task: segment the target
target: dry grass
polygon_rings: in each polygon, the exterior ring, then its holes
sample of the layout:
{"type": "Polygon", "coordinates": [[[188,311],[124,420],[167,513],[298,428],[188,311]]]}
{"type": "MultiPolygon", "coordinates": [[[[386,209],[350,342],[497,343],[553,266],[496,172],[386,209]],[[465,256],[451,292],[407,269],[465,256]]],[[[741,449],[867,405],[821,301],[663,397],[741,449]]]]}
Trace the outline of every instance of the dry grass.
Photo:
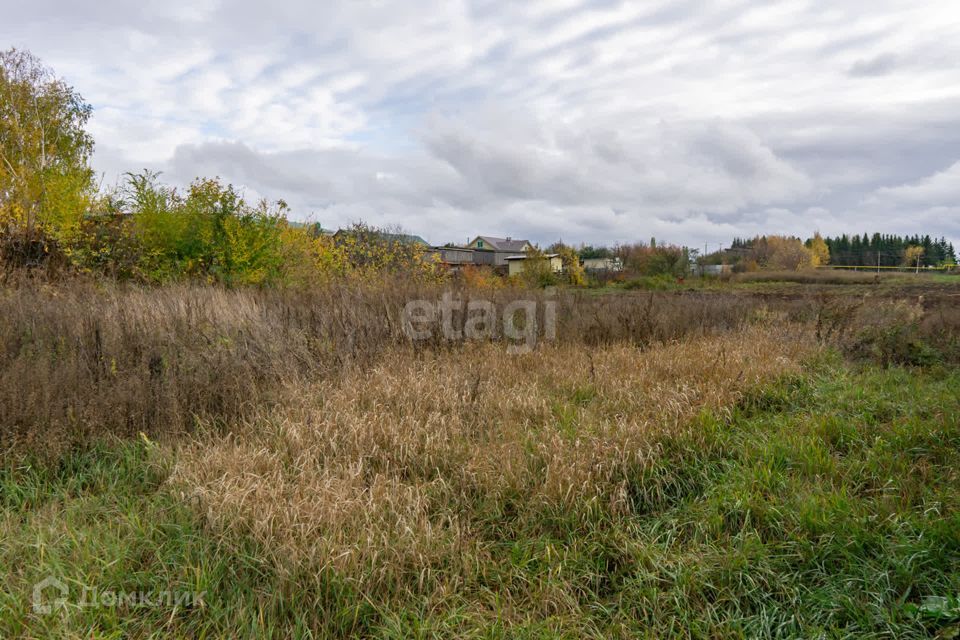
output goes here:
{"type": "MultiPolygon", "coordinates": [[[[343,378],[288,390],[293,403],[247,420],[224,437],[218,429],[177,450],[173,481],[189,500],[198,500],[210,522],[221,530],[236,529],[259,540],[281,565],[333,570],[369,598],[388,598],[409,590],[440,599],[475,581],[501,536],[489,528],[547,520],[614,517],[661,508],[673,490],[668,443],[682,431],[688,441],[696,442],[695,417],[705,410],[722,414],[758,383],[797,371],[814,344],[804,329],[770,325],[643,350],[628,344],[589,349],[573,345],[554,345],[525,356],[508,356],[501,345],[481,345],[450,353],[413,353],[405,349],[391,350],[372,370],[354,370],[343,378]]],[[[525,592],[543,607],[552,599],[525,592]]]]}
{"type": "MultiPolygon", "coordinates": [[[[338,376],[344,368],[367,367],[398,346],[421,352],[459,349],[459,342],[447,342],[437,326],[430,339],[411,343],[402,330],[403,307],[410,299],[441,300],[441,288],[394,281],[363,285],[342,283],[306,292],[235,290],[194,286],[151,288],[123,287],[77,282],[54,286],[28,282],[0,287],[0,451],[16,448],[56,454],[61,450],[106,434],[129,436],[142,432],[155,436],[184,433],[200,422],[227,423],[256,415],[280,399],[280,390],[338,376]]],[[[694,292],[637,292],[608,297],[564,292],[555,295],[514,289],[496,290],[462,289],[456,292],[464,304],[478,298],[493,301],[499,309],[519,298],[535,301],[541,311],[547,299],[557,303],[557,344],[589,346],[626,344],[641,347],[735,330],[773,311],[789,321],[820,321],[828,337],[842,332],[855,351],[865,352],[855,339],[863,326],[872,331],[869,348],[881,342],[891,354],[886,360],[910,362],[919,338],[931,336],[953,353],[959,352],[957,319],[948,300],[920,311],[920,319],[901,318],[905,313],[888,313],[883,302],[862,297],[832,301],[809,297],[767,301],[758,296],[694,292]]],[[[457,312],[452,323],[462,327],[465,314],[457,312]]]]}
{"type": "MultiPolygon", "coordinates": [[[[956,373],[948,368],[960,355],[960,329],[950,299],[810,294],[786,297],[729,292],[626,293],[612,297],[557,293],[558,339],[523,355],[510,355],[507,341],[447,342],[441,334],[413,343],[400,330],[400,311],[410,298],[439,299],[441,290],[394,282],[295,293],[180,286],[154,289],[20,284],[0,290],[0,437],[7,456],[0,456],[1,553],[12,595],[0,594],[0,635],[42,637],[103,635],[205,637],[808,637],[821,631],[906,630],[915,637],[927,627],[904,607],[926,595],[957,594],[960,541],[949,521],[956,503],[956,373]],[[44,618],[30,613],[29,589],[47,574],[112,588],[210,590],[208,606],[173,611],[86,609],[44,618]],[[863,373],[855,373],[824,345],[863,357],[863,373]]],[[[460,289],[462,298],[546,301],[541,291],[460,289]]]]}
{"type": "MultiPolygon", "coordinates": [[[[277,400],[277,391],[293,384],[336,376],[343,367],[364,366],[377,360],[384,351],[410,342],[401,329],[404,304],[413,299],[440,300],[440,288],[395,281],[369,285],[343,283],[306,292],[235,290],[193,286],[150,288],[101,286],[79,281],[55,286],[26,282],[0,289],[0,451],[16,448],[51,452],[103,435],[176,434],[189,430],[199,421],[230,422],[258,412],[277,400]]],[[[644,344],[732,328],[745,322],[755,306],[719,301],[705,306],[699,300],[648,296],[599,301],[564,295],[558,298],[558,341],[595,344],[623,341],[644,344]]],[[[478,297],[494,301],[501,310],[510,299],[535,299],[542,310],[545,296],[541,291],[459,291],[463,301],[478,297]]],[[[432,339],[412,344],[417,350],[450,349],[438,329],[432,339]]],[[[463,324],[462,313],[454,321],[463,324]]]]}

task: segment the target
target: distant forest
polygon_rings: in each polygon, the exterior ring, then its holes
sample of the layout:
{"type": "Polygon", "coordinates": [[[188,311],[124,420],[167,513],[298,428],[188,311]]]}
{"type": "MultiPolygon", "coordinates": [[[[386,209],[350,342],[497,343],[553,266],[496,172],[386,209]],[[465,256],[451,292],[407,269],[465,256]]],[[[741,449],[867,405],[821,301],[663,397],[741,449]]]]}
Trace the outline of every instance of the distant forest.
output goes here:
{"type": "MultiPolygon", "coordinates": [[[[871,236],[865,233],[861,236],[844,234],[837,237],[827,237],[823,239],[829,249],[830,257],[829,264],[841,266],[870,265],[878,265],[878,258],[880,266],[899,266],[904,264],[908,248],[919,247],[923,249],[920,259],[920,266],[940,266],[946,264],[957,264],[954,246],[944,238],[934,239],[927,235],[903,236],[875,233],[871,236]]],[[[754,240],[735,238],[731,246],[732,250],[749,248],[754,240]]]]}

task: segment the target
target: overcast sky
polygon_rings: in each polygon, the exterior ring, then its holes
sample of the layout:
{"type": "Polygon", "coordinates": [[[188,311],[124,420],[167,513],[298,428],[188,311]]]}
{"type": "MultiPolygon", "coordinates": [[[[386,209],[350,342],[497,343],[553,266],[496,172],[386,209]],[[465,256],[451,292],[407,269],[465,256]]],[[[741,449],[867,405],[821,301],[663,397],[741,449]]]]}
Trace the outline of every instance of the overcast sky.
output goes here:
{"type": "Polygon", "coordinates": [[[92,3],[0,0],[0,46],[28,48],[69,81],[95,108],[90,128],[97,141],[95,165],[109,185],[123,172],[146,167],[163,171],[166,180],[183,185],[198,175],[219,176],[241,186],[249,197],[285,198],[298,219],[313,219],[332,229],[360,219],[378,225],[397,225],[437,243],[483,234],[595,243],[657,239],[696,246],[759,233],[921,232],[960,240],[960,4],[957,0],[744,2],[476,1],[395,2],[384,0],[278,2],[211,0],[100,0],[92,3]]]}

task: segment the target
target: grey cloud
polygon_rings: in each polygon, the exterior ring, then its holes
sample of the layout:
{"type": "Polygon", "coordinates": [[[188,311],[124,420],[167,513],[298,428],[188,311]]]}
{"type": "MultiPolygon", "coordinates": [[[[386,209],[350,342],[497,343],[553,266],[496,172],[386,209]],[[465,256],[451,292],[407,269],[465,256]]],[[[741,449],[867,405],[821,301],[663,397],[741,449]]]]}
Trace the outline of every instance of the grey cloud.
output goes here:
{"type": "Polygon", "coordinates": [[[751,132],[741,126],[725,123],[688,123],[663,124],[634,130],[618,130],[614,124],[603,125],[578,123],[552,129],[532,119],[518,129],[515,115],[509,128],[471,127],[461,120],[437,124],[426,136],[426,144],[434,155],[456,169],[466,183],[495,197],[581,205],[588,204],[635,210],[655,206],[668,213],[713,209],[730,211],[746,204],[787,200],[810,190],[809,179],[778,157],[751,132]]]}
{"type": "Polygon", "coordinates": [[[882,54],[869,59],[859,60],[850,67],[847,72],[851,77],[873,77],[886,75],[892,72],[898,65],[899,60],[896,55],[888,54],[882,54]]]}
{"type": "Polygon", "coordinates": [[[480,222],[509,232],[512,225],[529,229],[544,238],[581,236],[586,239],[646,237],[652,228],[680,233],[687,217],[711,211],[728,213],[725,219],[700,218],[702,224],[725,229],[741,207],[786,202],[811,189],[809,179],[772,153],[755,135],[740,126],[721,123],[681,123],[628,132],[598,126],[550,127],[532,117],[514,113],[508,124],[488,112],[470,119],[438,120],[423,131],[424,150],[401,156],[371,153],[359,148],[347,148],[264,153],[241,143],[212,143],[180,146],[174,155],[167,175],[183,183],[198,175],[218,175],[269,198],[284,197],[300,216],[321,216],[327,225],[346,224],[363,214],[373,223],[411,226],[436,219],[424,233],[446,234],[437,240],[455,239],[476,231],[480,222]]]}
{"type": "Polygon", "coordinates": [[[950,166],[934,174],[914,182],[896,186],[880,188],[870,200],[874,202],[888,200],[915,205],[924,205],[929,207],[942,206],[957,206],[960,201],[960,160],[950,166]]]}

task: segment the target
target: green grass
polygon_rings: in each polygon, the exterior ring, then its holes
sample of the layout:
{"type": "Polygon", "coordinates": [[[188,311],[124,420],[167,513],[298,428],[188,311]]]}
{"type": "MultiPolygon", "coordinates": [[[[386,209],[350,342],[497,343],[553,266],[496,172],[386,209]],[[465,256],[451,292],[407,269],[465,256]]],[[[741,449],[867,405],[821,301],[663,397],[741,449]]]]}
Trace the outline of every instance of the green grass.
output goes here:
{"type": "MultiPolygon", "coordinates": [[[[106,443],[73,453],[54,466],[23,461],[0,468],[0,559],[5,581],[0,596],[0,637],[333,637],[353,635],[387,637],[743,637],[950,637],[960,630],[960,398],[960,373],[950,369],[855,368],[831,357],[812,366],[809,373],[753,393],[724,420],[705,413],[690,432],[665,441],[660,462],[628,477],[629,514],[617,514],[596,503],[523,517],[485,507],[481,496],[468,505],[484,565],[471,568],[458,592],[425,595],[415,589],[384,600],[358,592],[335,574],[282,570],[266,560],[269,555],[239,535],[211,531],[190,501],[165,484],[170,455],[145,441],[106,443]],[[29,603],[32,585],[49,574],[66,580],[74,593],[82,584],[120,591],[204,591],[203,605],[196,607],[76,607],[50,615],[34,614],[29,603]]],[[[592,400],[589,388],[559,397],[555,411],[562,429],[570,408],[592,400]]]]}
{"type": "MultiPolygon", "coordinates": [[[[309,592],[300,600],[291,577],[281,575],[265,560],[266,554],[240,538],[227,541],[209,531],[189,503],[163,485],[167,467],[155,447],[140,441],[97,446],[66,456],[58,466],[38,466],[25,462],[0,470],[0,559],[5,587],[0,594],[0,638],[26,637],[49,638],[204,637],[246,637],[295,635],[297,629],[320,628],[331,634],[345,630],[343,617],[318,621],[309,592]],[[33,613],[32,586],[49,575],[63,581],[70,588],[67,609],[51,614],[33,613]],[[82,596],[85,587],[104,593],[147,594],[147,605],[112,606],[108,596],[82,596]],[[200,594],[197,606],[175,606],[177,597],[168,594],[200,594]],[[83,600],[105,602],[108,606],[82,606],[83,600]]],[[[317,577],[310,583],[316,596],[317,577]]],[[[344,600],[339,593],[331,600],[344,600]]]]}
{"type": "Polygon", "coordinates": [[[722,453],[716,463],[701,455],[700,464],[710,465],[709,482],[695,498],[656,515],[642,526],[646,540],[663,540],[659,562],[674,568],[667,589],[647,598],[643,609],[682,619],[695,635],[790,636],[852,636],[925,637],[930,626],[912,610],[926,598],[960,594],[960,416],[956,391],[959,376],[912,372],[900,369],[850,372],[838,366],[811,379],[791,382],[751,398],[716,442],[722,453]]]}
{"type": "Polygon", "coordinates": [[[935,283],[953,285],[955,286],[960,284],[960,272],[953,273],[942,273],[930,274],[928,277],[930,281],[935,283]]]}

